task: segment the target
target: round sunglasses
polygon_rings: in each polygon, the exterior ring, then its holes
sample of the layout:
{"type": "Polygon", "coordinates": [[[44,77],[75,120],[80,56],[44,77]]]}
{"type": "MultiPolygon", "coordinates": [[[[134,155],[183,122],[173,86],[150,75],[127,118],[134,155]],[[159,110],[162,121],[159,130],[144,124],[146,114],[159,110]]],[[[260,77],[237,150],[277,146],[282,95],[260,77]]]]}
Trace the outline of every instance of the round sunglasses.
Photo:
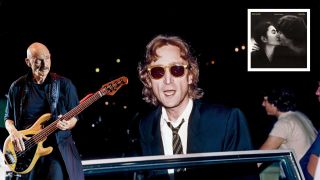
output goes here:
{"type": "Polygon", "coordinates": [[[161,65],[149,66],[148,69],[147,69],[152,79],[160,79],[165,75],[165,71],[168,67],[169,68],[169,72],[175,77],[180,77],[184,75],[186,67],[187,69],[188,67],[188,65],[177,64],[173,64],[171,65],[163,66],[161,65]]]}

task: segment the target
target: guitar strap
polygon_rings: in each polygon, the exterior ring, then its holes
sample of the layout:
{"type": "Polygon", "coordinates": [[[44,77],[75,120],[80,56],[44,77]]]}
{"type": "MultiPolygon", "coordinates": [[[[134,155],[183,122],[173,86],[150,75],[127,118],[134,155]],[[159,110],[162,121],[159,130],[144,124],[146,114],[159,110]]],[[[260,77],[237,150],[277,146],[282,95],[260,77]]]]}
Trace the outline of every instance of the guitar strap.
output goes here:
{"type": "Polygon", "coordinates": [[[15,124],[18,129],[22,128],[20,126],[21,117],[23,112],[24,104],[26,96],[27,93],[28,95],[29,90],[28,83],[27,79],[28,75],[26,75],[22,77],[23,84],[24,84],[23,88],[20,93],[20,98],[21,96],[20,101],[19,112],[17,116],[19,116],[15,119],[19,119],[15,121],[15,124]]]}
{"type": "Polygon", "coordinates": [[[55,73],[50,73],[52,82],[49,87],[49,92],[50,94],[48,98],[50,103],[50,108],[51,112],[55,112],[55,110],[56,110],[59,98],[60,89],[60,85],[59,76],[55,73]]]}

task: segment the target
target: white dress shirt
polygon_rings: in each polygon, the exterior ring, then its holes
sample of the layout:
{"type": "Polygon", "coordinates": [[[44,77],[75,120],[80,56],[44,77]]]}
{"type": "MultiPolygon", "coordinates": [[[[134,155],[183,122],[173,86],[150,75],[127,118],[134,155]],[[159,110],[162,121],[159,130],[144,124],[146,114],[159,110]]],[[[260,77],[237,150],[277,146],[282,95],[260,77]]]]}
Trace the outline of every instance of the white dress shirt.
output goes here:
{"type": "MultiPolygon", "coordinates": [[[[180,125],[180,124],[183,118],[184,122],[181,126],[178,133],[180,137],[182,144],[183,150],[183,154],[187,154],[187,144],[188,126],[189,118],[192,110],[193,104],[193,100],[191,99],[190,98],[188,104],[182,114],[177,119],[173,121],[169,121],[169,119],[166,111],[164,107],[162,107],[162,113],[160,123],[160,128],[163,145],[165,155],[173,155],[173,149],[172,144],[173,138],[172,131],[169,126],[168,128],[167,122],[171,123],[174,128],[175,128],[180,125]]],[[[174,170],[169,168],[168,173],[173,175],[174,171],[174,170]]]]}

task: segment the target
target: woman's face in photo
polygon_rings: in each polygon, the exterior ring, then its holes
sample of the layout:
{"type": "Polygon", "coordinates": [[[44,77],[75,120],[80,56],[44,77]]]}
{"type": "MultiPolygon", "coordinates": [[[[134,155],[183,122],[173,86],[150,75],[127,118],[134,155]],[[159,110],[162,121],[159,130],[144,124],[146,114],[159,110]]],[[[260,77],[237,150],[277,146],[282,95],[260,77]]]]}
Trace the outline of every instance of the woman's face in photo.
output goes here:
{"type": "Polygon", "coordinates": [[[276,29],[273,25],[272,25],[268,27],[267,34],[266,44],[278,46],[276,45],[280,45],[280,42],[277,30],[276,29]]]}

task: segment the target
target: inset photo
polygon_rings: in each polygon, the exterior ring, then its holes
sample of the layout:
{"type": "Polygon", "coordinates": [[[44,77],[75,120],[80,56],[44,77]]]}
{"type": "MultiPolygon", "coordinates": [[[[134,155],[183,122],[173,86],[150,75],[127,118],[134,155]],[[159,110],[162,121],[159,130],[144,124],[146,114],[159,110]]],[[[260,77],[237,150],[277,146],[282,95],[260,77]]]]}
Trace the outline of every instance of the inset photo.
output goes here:
{"type": "Polygon", "coordinates": [[[248,71],[310,71],[310,9],[248,9],[248,71]]]}

